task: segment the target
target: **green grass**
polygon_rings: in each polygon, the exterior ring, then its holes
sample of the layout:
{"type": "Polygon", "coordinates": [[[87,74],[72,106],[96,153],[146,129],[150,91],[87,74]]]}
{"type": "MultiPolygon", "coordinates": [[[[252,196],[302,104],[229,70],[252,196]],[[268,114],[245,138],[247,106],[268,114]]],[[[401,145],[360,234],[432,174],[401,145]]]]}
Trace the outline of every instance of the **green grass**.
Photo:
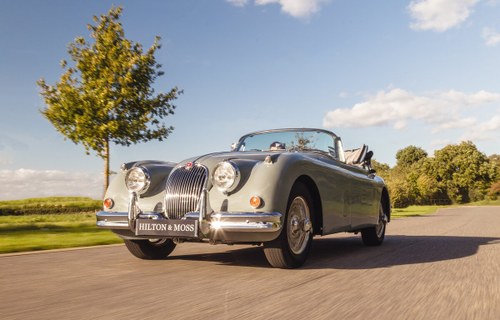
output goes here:
{"type": "Polygon", "coordinates": [[[475,202],[466,205],[475,206],[500,206],[500,199],[496,199],[498,200],[486,200],[475,202]]]}
{"type": "Polygon", "coordinates": [[[78,213],[75,214],[39,215],[19,216],[6,216],[0,217],[0,253],[6,253],[53,249],[121,243],[121,239],[110,231],[106,230],[98,229],[95,224],[96,223],[95,214],[91,213],[78,213]]]}
{"type": "MultiPolygon", "coordinates": [[[[427,215],[435,213],[439,209],[448,207],[457,206],[459,205],[450,205],[446,206],[435,205],[431,206],[410,206],[406,208],[392,208],[392,217],[398,218],[405,217],[410,217],[427,215]]],[[[496,200],[486,200],[464,204],[466,206],[500,206],[500,199],[496,200]]]]}
{"type": "Polygon", "coordinates": [[[406,208],[393,208],[392,210],[391,217],[395,218],[410,217],[420,216],[427,215],[435,213],[438,209],[448,207],[446,206],[410,206],[406,208]]]}

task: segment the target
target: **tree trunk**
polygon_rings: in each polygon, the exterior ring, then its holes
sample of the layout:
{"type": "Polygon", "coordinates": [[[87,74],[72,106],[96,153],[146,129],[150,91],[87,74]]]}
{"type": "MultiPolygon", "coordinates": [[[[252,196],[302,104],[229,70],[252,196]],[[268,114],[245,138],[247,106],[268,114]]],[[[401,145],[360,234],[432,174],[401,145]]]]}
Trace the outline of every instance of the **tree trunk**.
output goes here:
{"type": "Polygon", "coordinates": [[[109,168],[110,164],[110,157],[109,144],[109,140],[105,140],[104,153],[104,185],[103,198],[104,198],[106,191],[109,185],[109,178],[110,172],[109,168]]]}

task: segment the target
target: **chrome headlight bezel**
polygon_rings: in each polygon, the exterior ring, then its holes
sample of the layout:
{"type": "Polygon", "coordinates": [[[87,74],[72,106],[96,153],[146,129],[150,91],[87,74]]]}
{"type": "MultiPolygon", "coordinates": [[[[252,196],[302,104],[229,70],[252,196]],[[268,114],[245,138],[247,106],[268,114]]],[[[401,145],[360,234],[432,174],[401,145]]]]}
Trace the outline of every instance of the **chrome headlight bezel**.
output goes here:
{"type": "Polygon", "coordinates": [[[144,194],[148,190],[151,183],[151,177],[149,171],[144,167],[138,166],[140,167],[134,167],[127,171],[125,178],[125,184],[129,192],[134,192],[138,194],[144,194]]]}
{"type": "Polygon", "coordinates": [[[241,178],[241,174],[239,168],[234,162],[225,160],[221,162],[216,166],[212,175],[212,181],[213,185],[217,187],[218,190],[224,193],[227,193],[235,190],[239,184],[241,178]]]}

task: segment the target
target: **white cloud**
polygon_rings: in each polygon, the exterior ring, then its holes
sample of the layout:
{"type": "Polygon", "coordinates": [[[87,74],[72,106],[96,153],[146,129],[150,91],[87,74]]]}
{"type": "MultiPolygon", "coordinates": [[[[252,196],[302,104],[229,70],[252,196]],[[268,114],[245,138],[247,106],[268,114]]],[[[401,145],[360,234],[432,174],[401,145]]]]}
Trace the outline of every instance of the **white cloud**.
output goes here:
{"type": "Polygon", "coordinates": [[[482,36],[487,46],[494,46],[500,43],[500,33],[490,28],[485,27],[482,31],[482,36]]]}
{"type": "MultiPolygon", "coordinates": [[[[307,18],[316,13],[320,10],[320,5],[329,0],[254,0],[255,5],[263,6],[265,5],[276,4],[280,5],[283,12],[296,18],[307,18]]],[[[235,6],[242,7],[248,4],[249,0],[225,0],[229,3],[235,6]]]]}
{"type": "Polygon", "coordinates": [[[481,140],[500,139],[500,116],[493,116],[490,120],[483,122],[469,128],[461,138],[461,140],[467,140],[476,141],[481,140]]]}
{"type": "Polygon", "coordinates": [[[415,30],[432,30],[442,32],[459,25],[467,19],[471,13],[473,7],[477,4],[479,0],[414,0],[409,4],[408,8],[412,17],[415,21],[411,24],[411,28],[415,30]]]}
{"type": "Polygon", "coordinates": [[[55,170],[43,170],[20,169],[16,170],[0,170],[0,200],[21,199],[35,197],[60,196],[86,196],[97,199],[101,198],[103,187],[103,179],[101,175],[95,173],[77,172],[67,172],[55,170]]]}
{"type": "Polygon", "coordinates": [[[392,125],[396,129],[404,129],[409,121],[419,121],[432,126],[432,133],[458,128],[478,128],[468,133],[468,137],[479,137],[483,138],[490,137],[498,128],[500,120],[496,117],[481,125],[476,118],[463,116],[464,112],[491,103],[500,101],[500,93],[481,91],[470,94],[453,90],[422,95],[417,95],[399,88],[394,88],[387,91],[380,91],[374,96],[369,98],[364,102],[356,104],[351,108],[341,108],[328,112],[323,119],[323,126],[328,128],[339,127],[364,127],[392,125]]]}
{"type": "Polygon", "coordinates": [[[307,18],[313,14],[319,11],[319,0],[257,0],[254,2],[258,5],[265,5],[269,4],[276,3],[280,5],[283,12],[297,18],[307,18]]]}
{"type": "Polygon", "coordinates": [[[477,124],[477,119],[470,117],[466,118],[460,119],[454,119],[448,122],[444,122],[439,125],[432,130],[432,133],[436,133],[447,130],[461,128],[467,128],[473,126],[477,124]]]}
{"type": "Polygon", "coordinates": [[[415,119],[426,119],[431,122],[434,117],[441,116],[428,106],[432,105],[436,108],[442,109],[446,106],[437,100],[434,104],[430,98],[422,96],[416,96],[407,91],[397,88],[389,90],[389,92],[381,91],[367,101],[355,105],[351,108],[338,109],[328,112],[323,121],[324,127],[360,127],[381,126],[391,124],[400,129],[405,127],[406,120],[415,119]]]}
{"type": "Polygon", "coordinates": [[[439,139],[435,140],[432,140],[430,144],[432,147],[437,148],[441,148],[447,145],[452,143],[452,141],[448,139],[439,139]]]}
{"type": "Polygon", "coordinates": [[[238,7],[242,7],[246,5],[248,2],[248,0],[225,0],[229,3],[233,5],[238,7]]]}

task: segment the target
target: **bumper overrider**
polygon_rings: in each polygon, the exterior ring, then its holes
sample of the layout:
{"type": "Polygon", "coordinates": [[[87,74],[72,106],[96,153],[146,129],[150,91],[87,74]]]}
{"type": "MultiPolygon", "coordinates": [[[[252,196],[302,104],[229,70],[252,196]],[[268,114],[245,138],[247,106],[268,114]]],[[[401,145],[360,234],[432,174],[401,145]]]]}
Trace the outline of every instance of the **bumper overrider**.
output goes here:
{"type": "Polygon", "coordinates": [[[186,213],[182,219],[167,219],[163,213],[153,212],[144,212],[139,208],[137,193],[130,192],[128,212],[101,211],[97,213],[97,226],[106,229],[110,229],[124,238],[173,238],[187,240],[206,240],[224,242],[258,242],[271,241],[277,237],[281,229],[281,213],[275,212],[208,212],[207,205],[208,191],[204,189],[199,200],[198,210],[186,213]]]}

